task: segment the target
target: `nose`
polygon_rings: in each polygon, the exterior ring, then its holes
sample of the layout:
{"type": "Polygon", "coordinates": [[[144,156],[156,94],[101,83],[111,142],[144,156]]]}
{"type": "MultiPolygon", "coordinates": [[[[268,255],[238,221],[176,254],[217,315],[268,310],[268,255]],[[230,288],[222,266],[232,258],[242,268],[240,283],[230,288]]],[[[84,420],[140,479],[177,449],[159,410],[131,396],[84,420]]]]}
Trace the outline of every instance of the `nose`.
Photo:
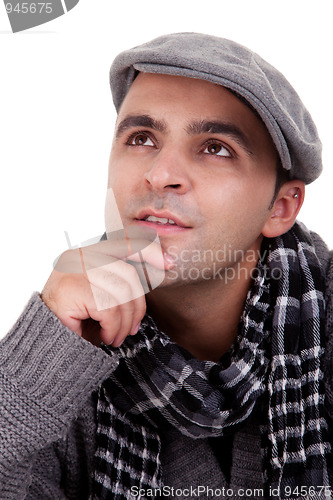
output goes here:
{"type": "Polygon", "coordinates": [[[176,153],[176,151],[164,151],[159,153],[158,157],[155,158],[150,168],[145,174],[145,179],[150,189],[161,192],[168,192],[173,191],[179,194],[185,194],[190,188],[190,180],[187,174],[186,161],[182,156],[176,153]]]}

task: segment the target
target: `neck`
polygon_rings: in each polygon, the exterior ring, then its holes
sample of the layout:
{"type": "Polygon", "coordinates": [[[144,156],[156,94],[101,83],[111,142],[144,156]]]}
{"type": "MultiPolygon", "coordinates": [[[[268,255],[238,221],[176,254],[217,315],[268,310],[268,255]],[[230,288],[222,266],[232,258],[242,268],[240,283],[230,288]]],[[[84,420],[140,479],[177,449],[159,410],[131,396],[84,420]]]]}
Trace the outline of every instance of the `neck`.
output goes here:
{"type": "MultiPolygon", "coordinates": [[[[242,314],[247,293],[251,285],[251,273],[247,271],[242,279],[238,277],[224,285],[223,280],[211,280],[198,283],[187,284],[176,287],[167,287],[156,289],[147,296],[148,310],[159,328],[164,332],[175,342],[186,349],[199,360],[207,360],[218,361],[224,353],[228,351],[238,332],[238,325],[242,314]]],[[[255,263],[251,268],[255,268],[255,263]]]]}

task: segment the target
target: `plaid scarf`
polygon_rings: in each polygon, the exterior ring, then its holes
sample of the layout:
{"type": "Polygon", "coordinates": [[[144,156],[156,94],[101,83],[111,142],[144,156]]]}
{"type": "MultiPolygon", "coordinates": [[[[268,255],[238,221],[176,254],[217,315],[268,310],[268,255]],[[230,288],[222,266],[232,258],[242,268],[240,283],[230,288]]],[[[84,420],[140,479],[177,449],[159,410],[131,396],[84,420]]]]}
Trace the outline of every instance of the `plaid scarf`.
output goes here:
{"type": "Polygon", "coordinates": [[[222,436],[233,433],[246,422],[259,399],[263,407],[261,432],[263,475],[267,499],[271,488],[279,488],[279,498],[301,498],[301,486],[307,490],[312,487],[311,498],[324,498],[321,488],[330,484],[327,462],[331,447],[327,441],[327,425],[324,413],[324,392],[321,366],[324,332],[324,275],[312,244],[310,235],[304,226],[297,224],[285,235],[264,242],[263,248],[269,256],[258,263],[256,276],[247,297],[238,336],[230,350],[219,362],[199,361],[172,341],[157,328],[151,317],[145,316],[139,333],[134,337],[129,336],[119,349],[105,346],[106,351],[119,358],[119,365],[111,376],[100,388],[97,409],[97,446],[93,484],[93,499],[132,499],[131,487],[135,486],[144,490],[163,487],[160,457],[161,442],[158,429],[168,430],[175,427],[182,433],[195,439],[222,436]]]}

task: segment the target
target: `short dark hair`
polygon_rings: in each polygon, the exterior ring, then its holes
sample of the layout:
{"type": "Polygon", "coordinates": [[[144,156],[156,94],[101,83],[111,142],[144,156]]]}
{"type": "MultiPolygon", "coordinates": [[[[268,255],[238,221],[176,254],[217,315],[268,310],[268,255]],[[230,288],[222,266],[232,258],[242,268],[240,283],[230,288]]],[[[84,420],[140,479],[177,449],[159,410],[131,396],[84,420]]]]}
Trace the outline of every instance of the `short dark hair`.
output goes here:
{"type": "Polygon", "coordinates": [[[276,179],[274,192],[272,200],[269,209],[273,208],[274,202],[275,202],[280,189],[284,183],[288,182],[290,179],[289,172],[285,169],[283,168],[281,160],[279,156],[278,155],[277,160],[276,179]]]}

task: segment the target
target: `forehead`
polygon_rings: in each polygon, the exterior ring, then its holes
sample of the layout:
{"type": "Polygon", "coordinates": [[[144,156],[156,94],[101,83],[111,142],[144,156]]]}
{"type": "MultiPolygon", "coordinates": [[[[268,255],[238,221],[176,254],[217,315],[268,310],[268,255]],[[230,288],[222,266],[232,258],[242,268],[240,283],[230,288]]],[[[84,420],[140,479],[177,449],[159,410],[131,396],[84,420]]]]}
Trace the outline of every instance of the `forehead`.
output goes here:
{"type": "Polygon", "coordinates": [[[270,150],[276,158],[276,150],[272,140],[265,126],[257,114],[249,106],[227,89],[219,85],[203,80],[179,76],[144,73],[139,73],[129,90],[120,108],[117,121],[118,125],[127,117],[134,114],[141,115],[147,115],[164,124],[164,130],[168,132],[174,130],[185,130],[193,121],[222,121],[239,129],[253,146],[270,150]]]}
{"type": "Polygon", "coordinates": [[[203,80],[179,76],[159,74],[143,73],[139,73],[130,88],[121,106],[120,113],[124,107],[137,106],[141,103],[145,105],[153,105],[158,102],[160,104],[165,103],[171,106],[173,102],[181,100],[184,107],[186,106],[194,110],[204,112],[205,107],[209,111],[211,106],[229,105],[231,107],[237,108],[249,111],[249,108],[239,99],[227,89],[219,85],[203,80]]]}

